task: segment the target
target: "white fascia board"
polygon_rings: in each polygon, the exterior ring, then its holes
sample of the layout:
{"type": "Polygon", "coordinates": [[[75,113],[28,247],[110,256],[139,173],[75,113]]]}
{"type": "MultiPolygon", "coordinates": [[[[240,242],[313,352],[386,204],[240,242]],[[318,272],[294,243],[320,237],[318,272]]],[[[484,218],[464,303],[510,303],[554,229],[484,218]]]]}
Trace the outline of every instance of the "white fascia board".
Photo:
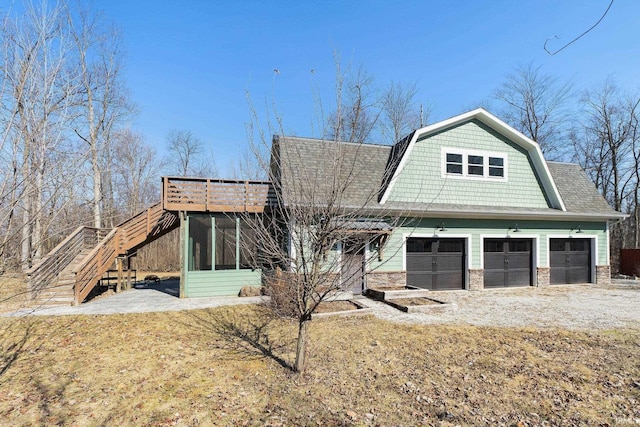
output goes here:
{"type": "Polygon", "coordinates": [[[554,208],[566,211],[566,208],[548,168],[538,144],[487,111],[482,108],[479,108],[428,126],[416,130],[380,201],[380,204],[384,204],[387,200],[389,196],[397,178],[404,167],[419,136],[432,133],[451,126],[473,119],[477,119],[522,147],[529,153],[535,168],[540,178],[546,194],[554,208]]]}

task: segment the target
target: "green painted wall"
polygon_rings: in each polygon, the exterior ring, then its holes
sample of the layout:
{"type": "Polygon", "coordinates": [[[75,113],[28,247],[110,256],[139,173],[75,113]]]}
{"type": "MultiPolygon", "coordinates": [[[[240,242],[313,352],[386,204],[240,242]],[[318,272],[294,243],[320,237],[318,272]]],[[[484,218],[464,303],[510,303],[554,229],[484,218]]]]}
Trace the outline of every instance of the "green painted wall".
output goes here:
{"type": "Polygon", "coordinates": [[[417,141],[397,179],[393,187],[388,200],[393,201],[494,206],[518,207],[545,208],[549,207],[542,188],[530,162],[527,152],[478,121],[471,121],[417,141]],[[507,181],[446,176],[442,176],[442,147],[502,153],[506,154],[507,174],[507,181]]]}
{"type": "Polygon", "coordinates": [[[525,221],[503,220],[485,220],[423,219],[421,220],[407,220],[403,226],[394,231],[384,249],[384,258],[381,263],[376,259],[372,259],[369,264],[371,270],[382,271],[402,271],[404,250],[403,243],[403,235],[420,235],[428,238],[435,234],[441,238],[452,237],[469,236],[471,241],[470,249],[471,263],[471,268],[481,268],[481,240],[482,236],[491,237],[504,237],[508,235],[514,238],[538,238],[539,262],[536,266],[543,267],[548,266],[548,251],[547,244],[548,238],[573,236],[577,238],[597,238],[597,244],[596,265],[609,265],[607,245],[606,222],[525,221]],[[508,231],[516,222],[520,232],[508,231]],[[583,233],[577,233],[571,229],[580,225],[583,233]],[[447,231],[439,231],[439,225],[444,222],[447,231]]]}
{"type": "Polygon", "coordinates": [[[237,296],[243,286],[261,286],[261,272],[258,270],[221,270],[219,271],[189,271],[186,275],[186,297],[201,297],[224,296],[237,296]]]}

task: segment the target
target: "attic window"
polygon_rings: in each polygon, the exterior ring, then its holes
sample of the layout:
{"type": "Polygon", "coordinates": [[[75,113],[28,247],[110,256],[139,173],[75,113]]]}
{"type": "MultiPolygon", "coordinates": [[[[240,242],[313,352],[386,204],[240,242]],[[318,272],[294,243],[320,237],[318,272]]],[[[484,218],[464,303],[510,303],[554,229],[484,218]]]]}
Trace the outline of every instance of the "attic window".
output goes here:
{"type": "Polygon", "coordinates": [[[484,164],[484,160],[483,156],[475,155],[468,155],[468,175],[480,176],[484,176],[484,170],[483,166],[484,164]]]}
{"type": "Polygon", "coordinates": [[[463,156],[460,154],[455,154],[447,153],[446,158],[446,170],[448,174],[457,174],[462,175],[463,171],[463,156]]]}
{"type": "Polygon", "coordinates": [[[504,177],[504,159],[500,157],[489,157],[489,177],[504,177]]]}
{"type": "Polygon", "coordinates": [[[443,148],[443,170],[442,177],[448,176],[466,178],[493,180],[506,180],[506,154],[473,151],[461,149],[451,149],[443,148]]]}

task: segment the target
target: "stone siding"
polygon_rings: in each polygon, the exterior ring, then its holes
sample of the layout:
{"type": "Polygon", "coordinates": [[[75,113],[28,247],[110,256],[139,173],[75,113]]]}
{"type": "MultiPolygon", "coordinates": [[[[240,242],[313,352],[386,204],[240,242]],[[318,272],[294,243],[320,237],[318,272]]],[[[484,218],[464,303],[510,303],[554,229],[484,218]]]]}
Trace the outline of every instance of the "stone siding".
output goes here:
{"type": "Polygon", "coordinates": [[[474,291],[480,290],[484,289],[484,269],[469,269],[469,287],[468,285],[469,290],[474,291]]]}
{"type": "Polygon", "coordinates": [[[537,267],[537,281],[536,285],[539,287],[545,287],[550,285],[550,268],[548,267],[537,267]]]}
{"type": "Polygon", "coordinates": [[[374,271],[366,274],[366,280],[367,288],[378,288],[391,287],[406,286],[406,272],[402,271],[394,271],[390,272],[378,271],[374,271]]]}
{"type": "Polygon", "coordinates": [[[603,285],[606,286],[611,284],[611,281],[610,266],[606,265],[602,266],[596,266],[596,278],[595,283],[599,285],[603,285]]]}

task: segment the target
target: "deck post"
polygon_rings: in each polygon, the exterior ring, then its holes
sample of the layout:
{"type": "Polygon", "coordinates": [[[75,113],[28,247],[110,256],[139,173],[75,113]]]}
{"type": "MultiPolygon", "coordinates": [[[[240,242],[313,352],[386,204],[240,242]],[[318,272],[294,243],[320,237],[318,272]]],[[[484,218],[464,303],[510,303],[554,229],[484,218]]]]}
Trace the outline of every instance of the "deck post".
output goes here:
{"type": "Polygon", "coordinates": [[[116,292],[120,292],[120,291],[124,290],[124,284],[123,263],[123,258],[121,257],[117,257],[116,259],[117,271],[117,279],[116,292]]]}
{"type": "Polygon", "coordinates": [[[188,266],[187,265],[188,260],[185,251],[187,251],[186,244],[188,238],[187,235],[188,232],[187,227],[187,216],[185,211],[180,211],[179,214],[180,227],[179,225],[180,233],[179,243],[180,247],[179,255],[180,263],[180,273],[179,296],[181,298],[186,298],[186,274],[188,266]]]}
{"type": "Polygon", "coordinates": [[[127,277],[126,286],[127,290],[130,290],[132,288],[132,284],[131,265],[131,257],[127,257],[127,277]]]}

